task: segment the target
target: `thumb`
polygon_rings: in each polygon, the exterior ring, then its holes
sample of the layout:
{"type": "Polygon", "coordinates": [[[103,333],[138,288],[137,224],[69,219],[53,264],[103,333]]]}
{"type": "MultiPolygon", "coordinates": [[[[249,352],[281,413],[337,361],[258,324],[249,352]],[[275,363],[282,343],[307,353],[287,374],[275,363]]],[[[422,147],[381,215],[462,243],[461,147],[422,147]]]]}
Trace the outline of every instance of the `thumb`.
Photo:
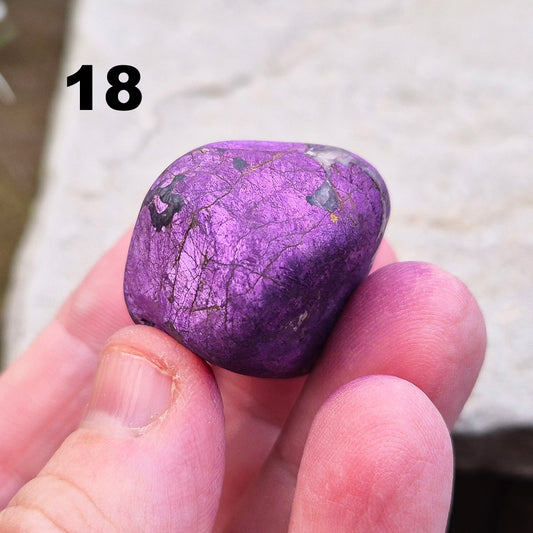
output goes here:
{"type": "Polygon", "coordinates": [[[36,478],[24,485],[0,515],[0,531],[181,531],[211,531],[217,510],[224,470],[224,424],[221,400],[215,381],[208,366],[188,350],[163,333],[147,326],[132,326],[121,330],[112,337],[101,352],[92,395],[85,418],[78,429],[67,438],[36,478]]]}

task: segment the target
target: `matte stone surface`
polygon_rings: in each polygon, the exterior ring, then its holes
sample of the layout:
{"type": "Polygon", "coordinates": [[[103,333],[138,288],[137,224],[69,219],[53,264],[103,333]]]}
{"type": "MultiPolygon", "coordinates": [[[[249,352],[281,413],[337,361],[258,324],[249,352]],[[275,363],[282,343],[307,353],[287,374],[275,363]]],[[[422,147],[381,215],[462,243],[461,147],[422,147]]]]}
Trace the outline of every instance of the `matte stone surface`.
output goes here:
{"type": "Polygon", "coordinates": [[[131,242],[124,282],[125,298],[131,315],[136,322],[154,325],[170,334],[206,360],[236,372],[262,377],[289,377],[309,372],[348,297],[367,274],[384,232],[390,210],[388,194],[383,180],[374,168],[357,156],[339,148],[308,144],[248,141],[230,141],[211,144],[191,151],[171,164],[154,183],[143,202],[131,242]]]}

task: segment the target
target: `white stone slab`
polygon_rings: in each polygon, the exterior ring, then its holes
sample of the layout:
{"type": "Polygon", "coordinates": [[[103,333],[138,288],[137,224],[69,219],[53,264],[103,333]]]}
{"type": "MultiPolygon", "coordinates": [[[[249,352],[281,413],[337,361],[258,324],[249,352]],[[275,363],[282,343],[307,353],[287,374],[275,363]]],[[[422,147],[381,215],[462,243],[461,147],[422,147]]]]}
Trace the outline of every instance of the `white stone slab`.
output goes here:
{"type": "Polygon", "coordinates": [[[145,191],[162,169],[176,157],[201,144],[223,139],[263,139],[328,143],[355,151],[377,166],[389,184],[394,209],[387,235],[403,258],[435,262],[462,278],[476,295],[486,315],[489,337],[487,360],[482,375],[457,427],[461,433],[533,426],[532,291],[533,252],[532,103],[533,14],[531,0],[485,0],[434,2],[423,0],[366,0],[227,2],[197,2],[77,0],[43,168],[41,193],[15,269],[7,312],[5,351],[13,357],[28,344],[99,255],[134,221],[145,191]],[[105,107],[106,70],[120,63],[134,65],[141,73],[142,105],[133,112],[117,112],[105,107]],[[66,88],[65,78],[84,64],[95,65],[94,111],[79,111],[77,87],[66,88]]]}

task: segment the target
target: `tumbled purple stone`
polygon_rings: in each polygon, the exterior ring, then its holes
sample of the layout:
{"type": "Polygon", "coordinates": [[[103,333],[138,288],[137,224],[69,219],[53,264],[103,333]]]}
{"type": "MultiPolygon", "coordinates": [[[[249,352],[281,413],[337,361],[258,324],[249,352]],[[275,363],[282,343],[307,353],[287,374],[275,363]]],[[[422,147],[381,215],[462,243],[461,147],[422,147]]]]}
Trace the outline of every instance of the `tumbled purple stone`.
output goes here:
{"type": "Polygon", "coordinates": [[[376,170],[360,157],[340,148],[311,144],[251,141],[228,141],[210,144],[191,151],[173,162],[155,182],[144,199],[132,237],[125,272],[124,289],[127,306],[134,322],[152,325],[168,333],[205,360],[238,373],[264,377],[291,377],[306,373],[311,369],[349,296],[367,275],[384,232],[390,209],[388,193],[383,180],[376,170]]]}

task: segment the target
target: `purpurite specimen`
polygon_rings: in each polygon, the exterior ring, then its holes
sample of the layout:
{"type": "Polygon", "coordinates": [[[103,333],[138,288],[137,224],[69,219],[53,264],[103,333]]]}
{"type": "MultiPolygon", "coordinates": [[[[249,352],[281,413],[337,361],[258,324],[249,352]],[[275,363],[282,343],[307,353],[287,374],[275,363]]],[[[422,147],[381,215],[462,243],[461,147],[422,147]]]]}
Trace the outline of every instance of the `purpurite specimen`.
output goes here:
{"type": "Polygon", "coordinates": [[[311,144],[251,141],[229,141],[206,145],[184,155],[171,164],[154,183],[143,202],[132,237],[125,273],[124,288],[126,302],[133,321],[154,326],[168,333],[205,360],[238,373],[264,377],[290,377],[306,373],[311,369],[349,296],[367,275],[384,232],[390,210],[389,197],[383,180],[374,168],[358,156],[339,148],[311,144]]]}

